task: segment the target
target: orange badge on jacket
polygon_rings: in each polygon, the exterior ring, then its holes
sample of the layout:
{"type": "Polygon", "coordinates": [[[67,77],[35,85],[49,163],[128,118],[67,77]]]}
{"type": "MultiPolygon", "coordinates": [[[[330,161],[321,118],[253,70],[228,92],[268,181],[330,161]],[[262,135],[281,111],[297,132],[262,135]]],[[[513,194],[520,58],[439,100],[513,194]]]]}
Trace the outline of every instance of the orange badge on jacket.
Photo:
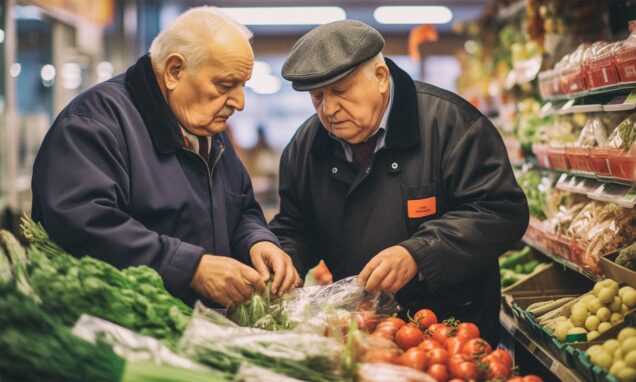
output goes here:
{"type": "Polygon", "coordinates": [[[408,210],[408,218],[419,218],[428,216],[432,215],[436,213],[436,197],[429,197],[429,198],[414,200],[408,200],[407,204],[408,210]]]}

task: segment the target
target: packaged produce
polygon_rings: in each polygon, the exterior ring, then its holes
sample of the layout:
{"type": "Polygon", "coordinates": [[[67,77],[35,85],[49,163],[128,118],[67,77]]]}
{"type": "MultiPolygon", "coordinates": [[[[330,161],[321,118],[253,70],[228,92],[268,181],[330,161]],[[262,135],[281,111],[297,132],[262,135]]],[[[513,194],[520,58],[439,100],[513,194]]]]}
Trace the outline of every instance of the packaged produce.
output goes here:
{"type": "Polygon", "coordinates": [[[285,330],[274,332],[253,328],[240,327],[228,320],[221,314],[208,310],[203,318],[196,310],[178,345],[179,351],[187,357],[222,371],[233,374],[237,373],[242,364],[253,364],[290,377],[310,381],[335,381],[341,378],[340,363],[344,353],[344,345],[334,339],[311,333],[285,330]]]}
{"type": "Polygon", "coordinates": [[[619,124],[616,127],[611,134],[608,139],[608,146],[613,148],[629,150],[633,145],[636,138],[636,113],[632,113],[619,124]]]}
{"type": "Polygon", "coordinates": [[[622,41],[614,52],[614,56],[619,75],[622,82],[631,82],[636,81],[636,32],[630,35],[626,40],[622,41]]]}
{"type": "Polygon", "coordinates": [[[620,42],[612,43],[608,43],[604,41],[600,41],[591,45],[584,56],[583,62],[586,72],[587,85],[591,88],[595,88],[617,84],[620,80],[614,57],[615,52],[620,46],[620,42]]]}
{"type": "Polygon", "coordinates": [[[359,365],[356,375],[356,381],[363,382],[384,382],[388,381],[401,382],[435,382],[438,380],[421,371],[414,370],[413,368],[387,363],[364,363],[359,365]]]}
{"type": "Polygon", "coordinates": [[[584,264],[594,272],[601,272],[598,263],[600,256],[615,251],[628,245],[636,240],[636,214],[631,210],[623,211],[615,217],[600,223],[590,230],[588,234],[589,245],[585,253],[584,264]]]}
{"type": "Polygon", "coordinates": [[[583,59],[590,46],[589,44],[580,44],[575,51],[570,54],[565,56],[560,63],[561,63],[561,90],[563,94],[576,93],[586,90],[588,88],[585,73],[583,66],[583,59]]]}
{"type": "Polygon", "coordinates": [[[594,114],[588,118],[581,131],[579,138],[574,144],[575,147],[594,147],[607,145],[608,128],[607,128],[601,114],[594,114]]]}

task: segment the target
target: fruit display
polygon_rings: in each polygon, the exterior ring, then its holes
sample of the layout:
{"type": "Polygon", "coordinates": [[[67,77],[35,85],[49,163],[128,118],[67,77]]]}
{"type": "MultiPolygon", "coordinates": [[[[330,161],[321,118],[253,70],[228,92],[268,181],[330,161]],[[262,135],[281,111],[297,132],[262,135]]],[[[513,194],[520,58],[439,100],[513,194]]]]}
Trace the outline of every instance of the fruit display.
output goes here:
{"type": "Polygon", "coordinates": [[[623,321],[624,316],[636,307],[636,289],[629,286],[619,287],[618,283],[610,279],[606,279],[595,284],[591,292],[577,298],[564,298],[531,305],[526,310],[534,315],[539,323],[551,331],[560,342],[593,341],[602,334],[623,321]]]}
{"type": "MultiPolygon", "coordinates": [[[[488,380],[512,380],[519,377],[513,376],[513,360],[510,353],[503,349],[494,349],[484,340],[479,337],[479,329],[475,324],[459,321],[452,318],[439,322],[434,312],[428,309],[420,309],[412,318],[409,323],[397,317],[389,317],[380,321],[370,336],[376,339],[389,340],[396,344],[398,349],[384,348],[380,351],[369,351],[362,358],[363,362],[389,362],[423,371],[438,381],[446,381],[450,379],[483,381],[488,380]]],[[[529,380],[540,381],[541,379],[535,376],[525,376],[529,380]]]]}
{"type": "Polygon", "coordinates": [[[607,340],[601,344],[596,344],[588,348],[586,352],[593,364],[605,369],[614,377],[622,382],[632,382],[636,381],[636,328],[632,327],[628,327],[621,330],[616,338],[607,340]]]}

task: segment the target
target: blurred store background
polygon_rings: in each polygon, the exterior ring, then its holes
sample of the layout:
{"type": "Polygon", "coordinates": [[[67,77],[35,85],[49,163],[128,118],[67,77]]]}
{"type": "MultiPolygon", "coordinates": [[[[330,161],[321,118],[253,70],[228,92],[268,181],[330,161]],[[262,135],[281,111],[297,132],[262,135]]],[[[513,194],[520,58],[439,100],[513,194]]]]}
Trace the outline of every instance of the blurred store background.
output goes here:
{"type": "Polygon", "coordinates": [[[291,46],[303,34],[318,24],[343,18],[358,19],[376,27],[387,39],[385,54],[396,61],[414,78],[460,93],[495,119],[506,112],[503,88],[519,92],[533,92],[539,67],[548,67],[560,56],[574,49],[579,42],[628,37],[627,20],[633,18],[634,0],[563,1],[551,0],[510,0],[364,1],[360,0],[328,1],[317,0],[302,2],[303,7],[286,10],[280,7],[298,7],[301,2],[288,0],[157,1],[149,0],[1,0],[0,5],[0,164],[0,227],[15,227],[16,216],[31,209],[30,179],[33,161],[43,137],[55,117],[72,98],[93,85],[121,73],[148,49],[150,42],[163,27],[187,8],[204,4],[217,6],[249,26],[255,33],[254,47],[257,61],[246,91],[246,108],[230,120],[230,131],[253,181],[256,193],[269,219],[277,209],[277,176],[279,155],[299,125],[313,113],[309,96],[294,91],[280,76],[281,66],[291,46]],[[504,84],[516,61],[543,56],[544,60],[534,64],[537,68],[531,79],[504,84]],[[399,6],[427,6],[431,9],[403,8],[399,6]]]}

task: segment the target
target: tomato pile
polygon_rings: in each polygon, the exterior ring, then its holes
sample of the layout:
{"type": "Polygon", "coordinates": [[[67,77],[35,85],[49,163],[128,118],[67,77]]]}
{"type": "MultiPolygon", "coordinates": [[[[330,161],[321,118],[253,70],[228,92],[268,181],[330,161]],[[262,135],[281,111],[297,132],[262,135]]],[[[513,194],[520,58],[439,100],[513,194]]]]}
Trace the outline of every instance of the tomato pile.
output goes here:
{"type": "Polygon", "coordinates": [[[480,337],[479,329],[475,324],[451,319],[439,322],[434,312],[428,309],[420,309],[408,323],[397,317],[391,317],[381,320],[372,331],[371,336],[392,340],[401,350],[391,351],[384,348],[369,352],[366,357],[366,362],[386,362],[403,365],[425,372],[438,381],[495,380],[513,382],[541,382],[541,378],[531,375],[523,377],[513,376],[513,361],[509,352],[503,349],[493,350],[489,344],[480,337]]]}

